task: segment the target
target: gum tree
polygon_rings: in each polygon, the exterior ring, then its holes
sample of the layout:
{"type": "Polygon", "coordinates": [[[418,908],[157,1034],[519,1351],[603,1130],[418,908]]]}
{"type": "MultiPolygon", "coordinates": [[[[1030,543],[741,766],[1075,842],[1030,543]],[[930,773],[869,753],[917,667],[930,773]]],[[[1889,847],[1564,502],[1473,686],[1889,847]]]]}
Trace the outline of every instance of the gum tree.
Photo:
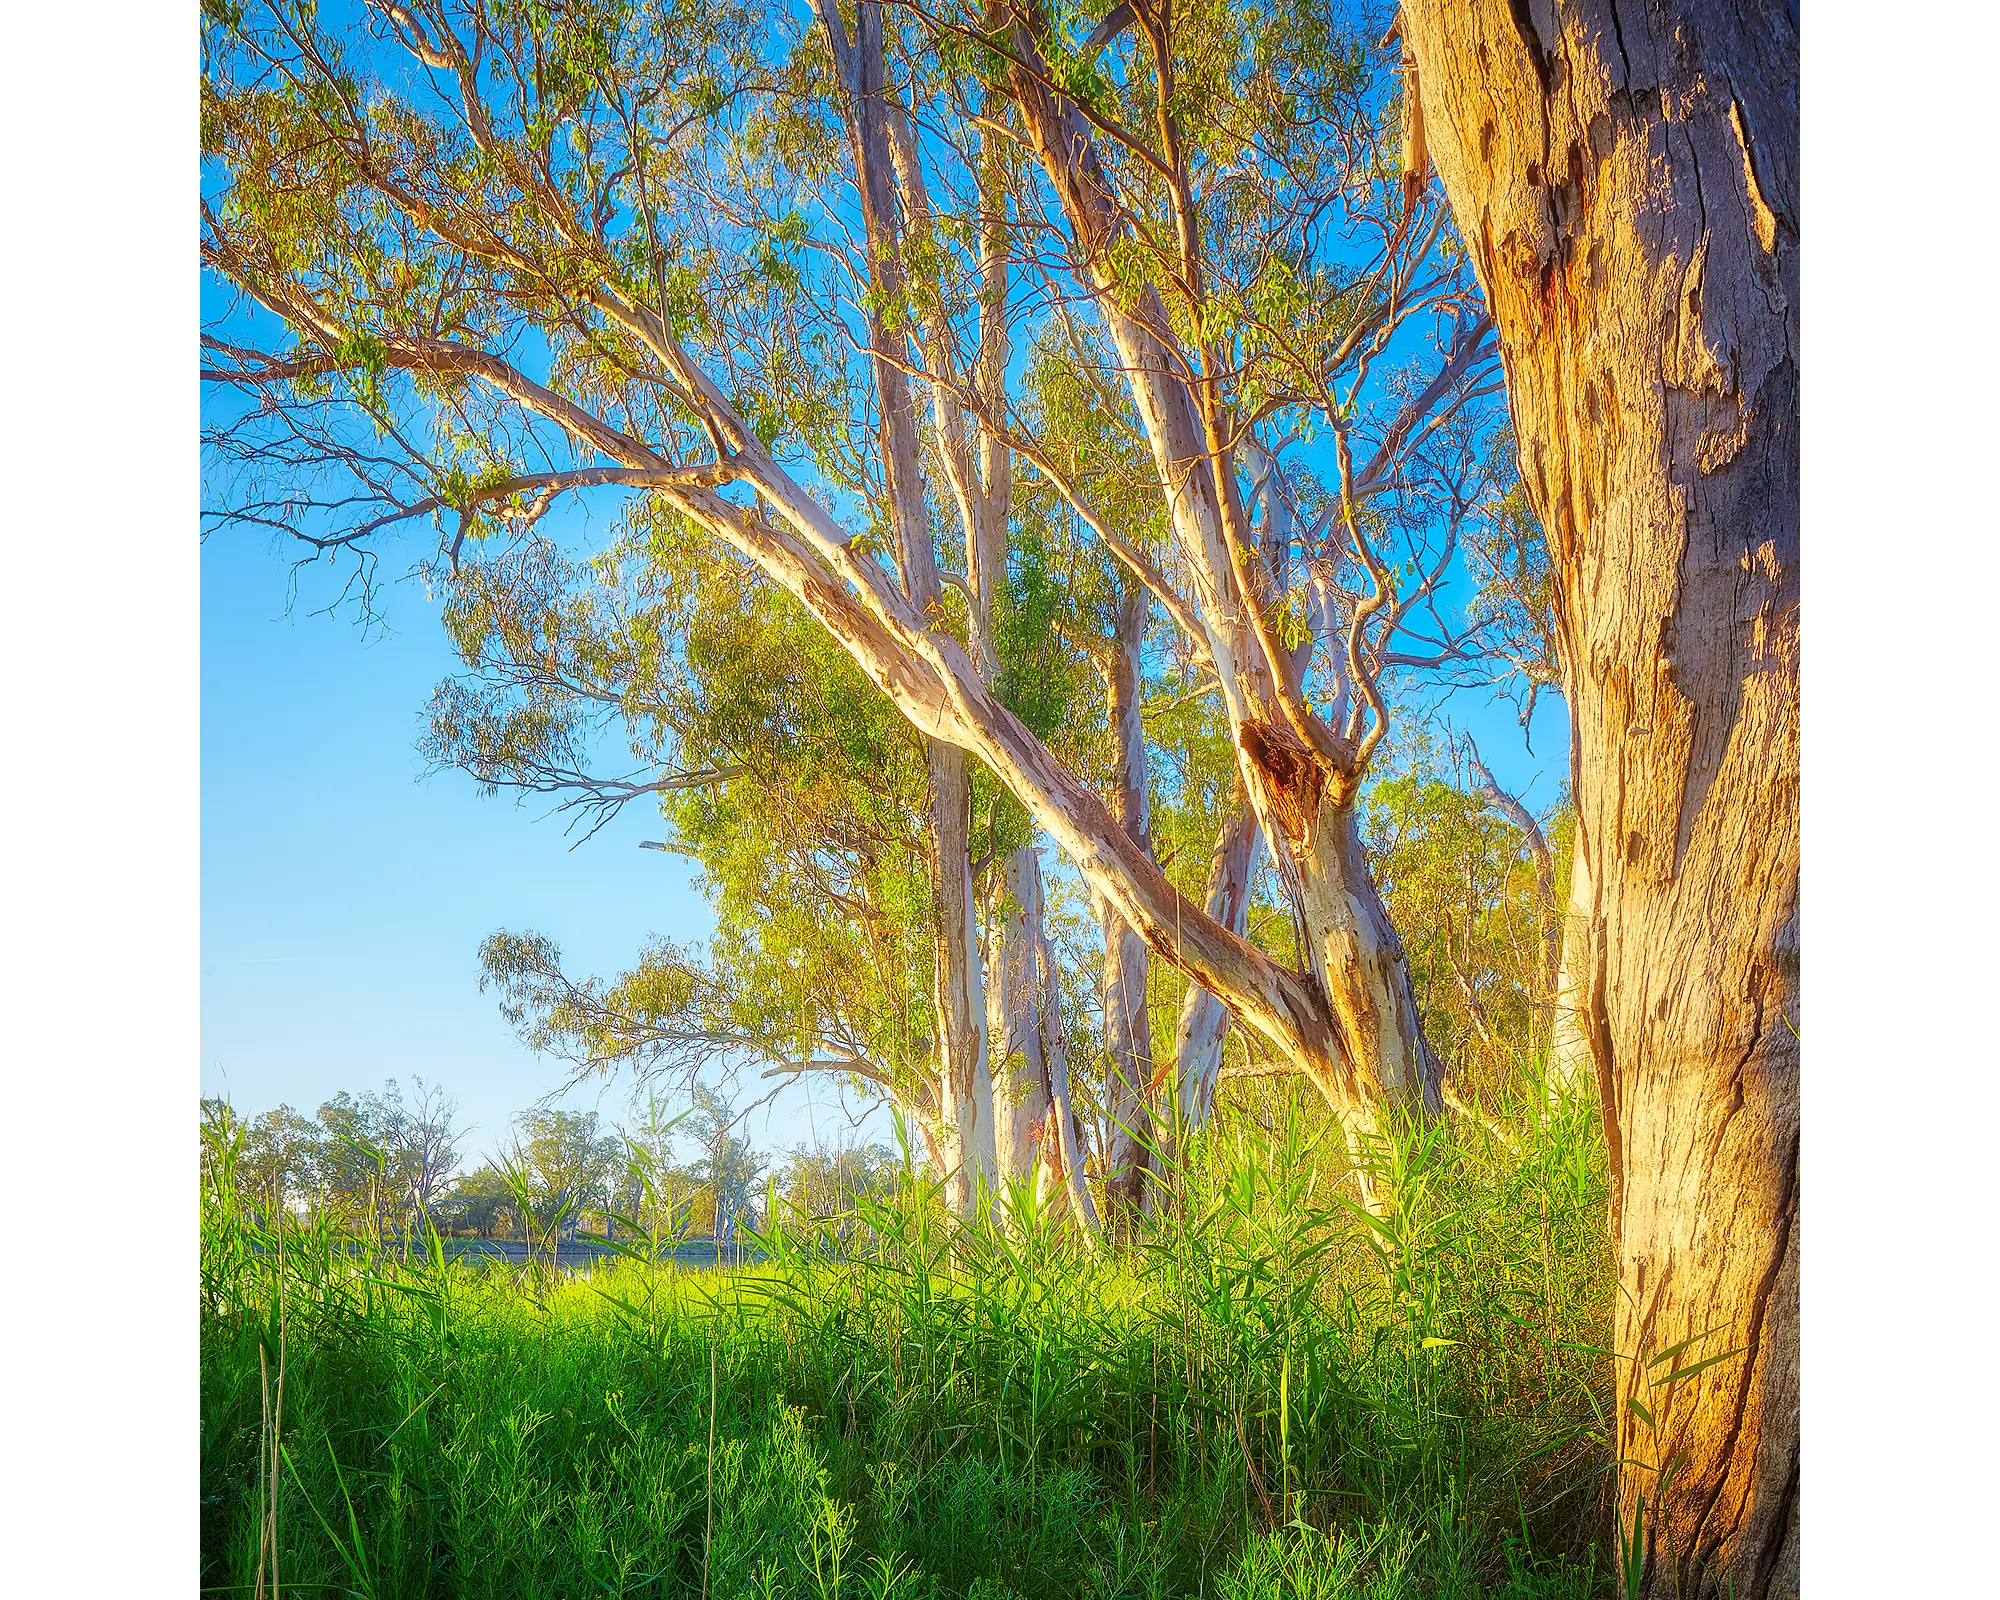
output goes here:
{"type": "Polygon", "coordinates": [[[1355,809],[1413,633],[1444,653],[1464,642],[1424,635],[1463,515],[1409,467],[1432,428],[1488,393],[1492,337],[1431,208],[1407,205],[1375,137],[1382,96],[1359,48],[1313,7],[1284,5],[1179,19],[1121,8],[1084,39],[1026,11],[919,19],[896,31],[868,3],[796,35],[782,18],[733,7],[383,6],[345,32],[281,9],[214,21],[206,38],[204,263],[245,297],[243,318],[207,338],[208,376],[251,397],[214,446],[250,473],[228,512],[341,551],[421,518],[443,523],[447,555],[533,526],[560,496],[634,491],[736,550],[802,606],[926,741],[938,793],[940,1011],[953,1164],[976,1188],[998,1160],[973,898],[960,870],[952,751],[983,762],[1149,951],[1194,977],[1275,1053],[1306,1072],[1353,1135],[1368,1133],[1387,1104],[1434,1111],[1440,1088],[1400,945],[1367,869],[1355,809]],[[1047,477],[1183,640],[1219,699],[1244,792],[1285,889],[1298,964],[1276,959],[1176,889],[1129,826],[1017,713],[981,659],[981,551],[991,552],[1003,458],[1047,477]],[[1112,523],[1029,432],[1002,381],[974,382],[987,307],[1023,306],[1064,319],[1146,444],[1165,538],[1150,550],[1112,523]],[[1249,480],[1310,428],[1331,436],[1323,510],[1272,547],[1249,480]],[[990,274],[999,190],[989,183],[986,140],[1013,145],[1026,179],[1006,190],[1007,270],[990,274]],[[937,534],[949,505],[965,526],[963,576],[937,534]],[[928,394],[938,443],[927,460],[918,409],[928,394]]]}
{"type": "MultiPolygon", "coordinates": [[[[433,698],[428,753],[488,787],[547,797],[593,829],[634,801],[659,803],[670,848],[696,863],[718,923],[705,951],[659,940],[612,982],[570,976],[551,942],[532,934],[495,934],[482,949],[488,979],[529,1044],[569,1062],[575,1077],[629,1068],[637,1084],[689,1094],[704,1074],[748,1066],[768,1079],[832,1073],[891,1100],[916,1128],[938,1178],[951,1178],[943,1057],[935,1041],[929,908],[936,847],[924,749],[911,730],[796,603],[738,555],[682,523],[645,516],[641,502],[619,539],[587,565],[566,561],[545,539],[462,564],[453,581],[445,622],[467,668],[433,698]]],[[[1021,916],[1023,951],[1044,938],[1040,918],[998,904],[1007,895],[1038,907],[1039,881],[1015,882],[1025,821],[1012,801],[982,782],[970,808],[973,874],[989,900],[989,943],[1009,948],[1002,917],[1021,916]]],[[[1038,1159],[1051,1156],[1051,1183],[1080,1170],[1021,1129],[1001,1143],[1001,1187],[1039,1184],[1038,1159]]],[[[1062,1062],[1044,1095],[1006,1103],[1002,1132],[1069,1102],[1062,1062]]],[[[1039,992],[1028,997],[1032,1039],[1012,1039],[996,1006],[996,1062],[1042,1047],[1039,992]]]]}
{"type": "Polygon", "coordinates": [[[1775,1596],[1798,1591],[1799,777],[1798,27],[1795,7],[1410,2],[1402,12],[1421,138],[1469,247],[1498,327],[1525,488],[1547,533],[1559,656],[1572,719],[1576,836],[1568,963],[1605,1113],[1619,1272],[1621,1537],[1639,1542],[1646,1594],[1775,1596]]]}

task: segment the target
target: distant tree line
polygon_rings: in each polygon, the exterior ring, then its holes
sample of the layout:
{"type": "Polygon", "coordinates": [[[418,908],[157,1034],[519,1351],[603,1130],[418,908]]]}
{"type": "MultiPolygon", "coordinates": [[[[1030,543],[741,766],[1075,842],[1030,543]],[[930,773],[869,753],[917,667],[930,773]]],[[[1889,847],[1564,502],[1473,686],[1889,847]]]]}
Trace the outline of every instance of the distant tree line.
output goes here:
{"type": "Polygon", "coordinates": [[[514,1118],[505,1141],[484,1159],[467,1157],[470,1129],[461,1124],[455,1098],[418,1078],[408,1098],[393,1078],[378,1092],[338,1092],[307,1117],[286,1104],[247,1117],[221,1096],[202,1100],[203,1127],[240,1140],[239,1182],[267,1207],[297,1215],[329,1216],[350,1230],[413,1237],[432,1227],[446,1237],[556,1241],[584,1236],[737,1239],[743,1229],[767,1226],[772,1215],[819,1219],[850,1212],[860,1198],[895,1188],[898,1159],[883,1145],[792,1148],[775,1164],[739,1131],[736,1109],[721,1092],[698,1085],[688,1108],[669,1117],[654,1098],[628,1122],[606,1124],[598,1113],[534,1107],[514,1118]]]}

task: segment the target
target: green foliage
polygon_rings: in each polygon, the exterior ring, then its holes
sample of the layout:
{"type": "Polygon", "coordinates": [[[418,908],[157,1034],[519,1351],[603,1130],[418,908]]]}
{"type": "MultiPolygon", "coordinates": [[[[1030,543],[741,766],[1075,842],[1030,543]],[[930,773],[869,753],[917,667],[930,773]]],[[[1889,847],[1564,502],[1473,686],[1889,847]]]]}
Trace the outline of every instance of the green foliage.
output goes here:
{"type": "Polygon", "coordinates": [[[224,1100],[204,1102],[205,1118],[240,1135],[239,1182],[262,1206],[332,1212],[354,1226],[407,1228],[417,1213],[435,1202],[456,1163],[459,1139],[453,1102],[416,1080],[415,1104],[408,1104],[394,1079],[379,1093],[338,1092],[307,1118],[286,1104],[261,1113],[245,1124],[224,1100]]]}
{"type": "Polygon", "coordinates": [[[852,1215],[864,1203],[885,1197],[895,1189],[900,1171],[896,1153],[881,1145],[843,1146],[831,1150],[802,1147],[793,1148],[773,1175],[772,1193],[786,1207],[786,1215],[816,1220],[839,1219],[852,1215]]]}
{"type": "Polygon", "coordinates": [[[1545,1045],[1554,976],[1549,958],[1560,935],[1561,908],[1567,904],[1572,815],[1565,804],[1545,823],[1554,869],[1546,900],[1521,832],[1479,797],[1444,779],[1428,746],[1421,745],[1404,771],[1376,783],[1369,792],[1366,837],[1378,884],[1403,940],[1428,1037],[1461,1082],[1484,1085],[1545,1045]]]}
{"type": "Polygon", "coordinates": [[[1066,648],[1062,635],[1077,594],[1038,529],[1025,528],[1015,545],[1003,603],[995,606],[994,650],[1001,669],[994,686],[1001,700],[1036,735],[1054,748],[1075,740],[1079,706],[1089,704],[1094,686],[1087,661],[1073,648],[1066,648]]]}
{"type": "Polygon", "coordinates": [[[469,672],[441,687],[431,706],[430,752],[496,787],[580,794],[604,814],[646,791],[593,778],[618,740],[643,777],[680,768],[713,776],[658,797],[667,843],[696,862],[717,919],[705,951],[659,941],[615,980],[570,980],[553,945],[531,933],[496,934],[482,950],[488,977],[532,1043],[592,1071],[623,1061],[650,1073],[684,1074],[731,1047],[771,1061],[803,1060],[831,1047],[905,1073],[924,1070],[930,1047],[928,776],[921,743],[904,719],[792,598],[681,520],[639,512],[616,547],[589,567],[563,561],[544,545],[465,564],[454,583],[446,620],[469,672]]]}
{"type": "Polygon", "coordinates": [[[506,1174],[500,1168],[488,1163],[463,1176],[453,1185],[443,1208],[445,1219],[483,1239],[491,1238],[504,1225],[511,1231],[519,1225],[510,1208],[514,1191],[506,1174]]]}
{"type": "Polygon", "coordinates": [[[510,1158],[524,1179],[530,1215],[546,1231],[563,1219],[573,1221],[584,1205],[602,1206],[609,1199],[609,1190],[624,1151],[621,1139],[598,1131],[598,1112],[577,1113],[558,1109],[534,1109],[518,1118],[510,1158]]]}
{"type": "Polygon", "coordinates": [[[260,1352],[271,1371],[285,1348],[279,1531],[288,1590],[389,1595],[762,1594],[953,1596],[1189,1595],[1568,1599],[1609,1593],[1609,1564],[1588,1533],[1608,1462],[1603,1150],[1591,1106],[1564,1104],[1545,1122],[1537,1085],[1526,1084],[1487,1131],[1407,1133],[1381,1154],[1406,1202],[1386,1236],[1348,1206],[1339,1143],[1294,1096],[1219,1126],[1193,1154],[1177,1208],[1122,1255],[1091,1260],[1031,1217],[1015,1237],[945,1222],[928,1184],[876,1185],[845,1216],[762,1240],[776,1255],[760,1268],[692,1274],[633,1261],[560,1283],[431,1254],[372,1256],[291,1218],[282,1243],[234,1186],[230,1134],[212,1127],[203,1151],[201,1462],[204,1584],[249,1584],[257,1554],[260,1352]]]}

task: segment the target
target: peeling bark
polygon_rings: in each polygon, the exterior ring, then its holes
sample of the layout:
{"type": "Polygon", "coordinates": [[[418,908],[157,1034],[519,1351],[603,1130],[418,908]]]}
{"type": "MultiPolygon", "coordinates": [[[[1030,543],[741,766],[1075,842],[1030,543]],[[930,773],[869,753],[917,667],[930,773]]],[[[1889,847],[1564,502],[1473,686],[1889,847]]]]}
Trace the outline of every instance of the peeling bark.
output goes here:
{"type": "Polygon", "coordinates": [[[1427,146],[1479,272],[1500,333],[1525,482],[1549,536],[1565,692],[1573,715],[1578,867],[1567,962],[1605,1109],[1619,1278],[1621,1520],[1628,1533],[1642,1507],[1646,1595],[1768,1597],[1798,1591],[1798,908],[1799,904],[1798,35],[1786,7],[1410,0],[1404,30],[1419,61],[1427,146]]]}

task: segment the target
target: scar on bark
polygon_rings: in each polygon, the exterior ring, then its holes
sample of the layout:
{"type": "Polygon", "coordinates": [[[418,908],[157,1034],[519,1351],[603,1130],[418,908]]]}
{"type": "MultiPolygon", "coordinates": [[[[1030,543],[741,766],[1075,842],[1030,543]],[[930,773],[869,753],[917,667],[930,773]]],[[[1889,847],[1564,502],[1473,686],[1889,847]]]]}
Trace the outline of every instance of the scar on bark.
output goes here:
{"type": "Polygon", "coordinates": [[[1246,755],[1266,777],[1275,818],[1286,837],[1295,842],[1305,839],[1316,821],[1326,786],[1328,773],[1324,760],[1285,728],[1259,722],[1246,722],[1240,733],[1241,745],[1246,755]]]}

